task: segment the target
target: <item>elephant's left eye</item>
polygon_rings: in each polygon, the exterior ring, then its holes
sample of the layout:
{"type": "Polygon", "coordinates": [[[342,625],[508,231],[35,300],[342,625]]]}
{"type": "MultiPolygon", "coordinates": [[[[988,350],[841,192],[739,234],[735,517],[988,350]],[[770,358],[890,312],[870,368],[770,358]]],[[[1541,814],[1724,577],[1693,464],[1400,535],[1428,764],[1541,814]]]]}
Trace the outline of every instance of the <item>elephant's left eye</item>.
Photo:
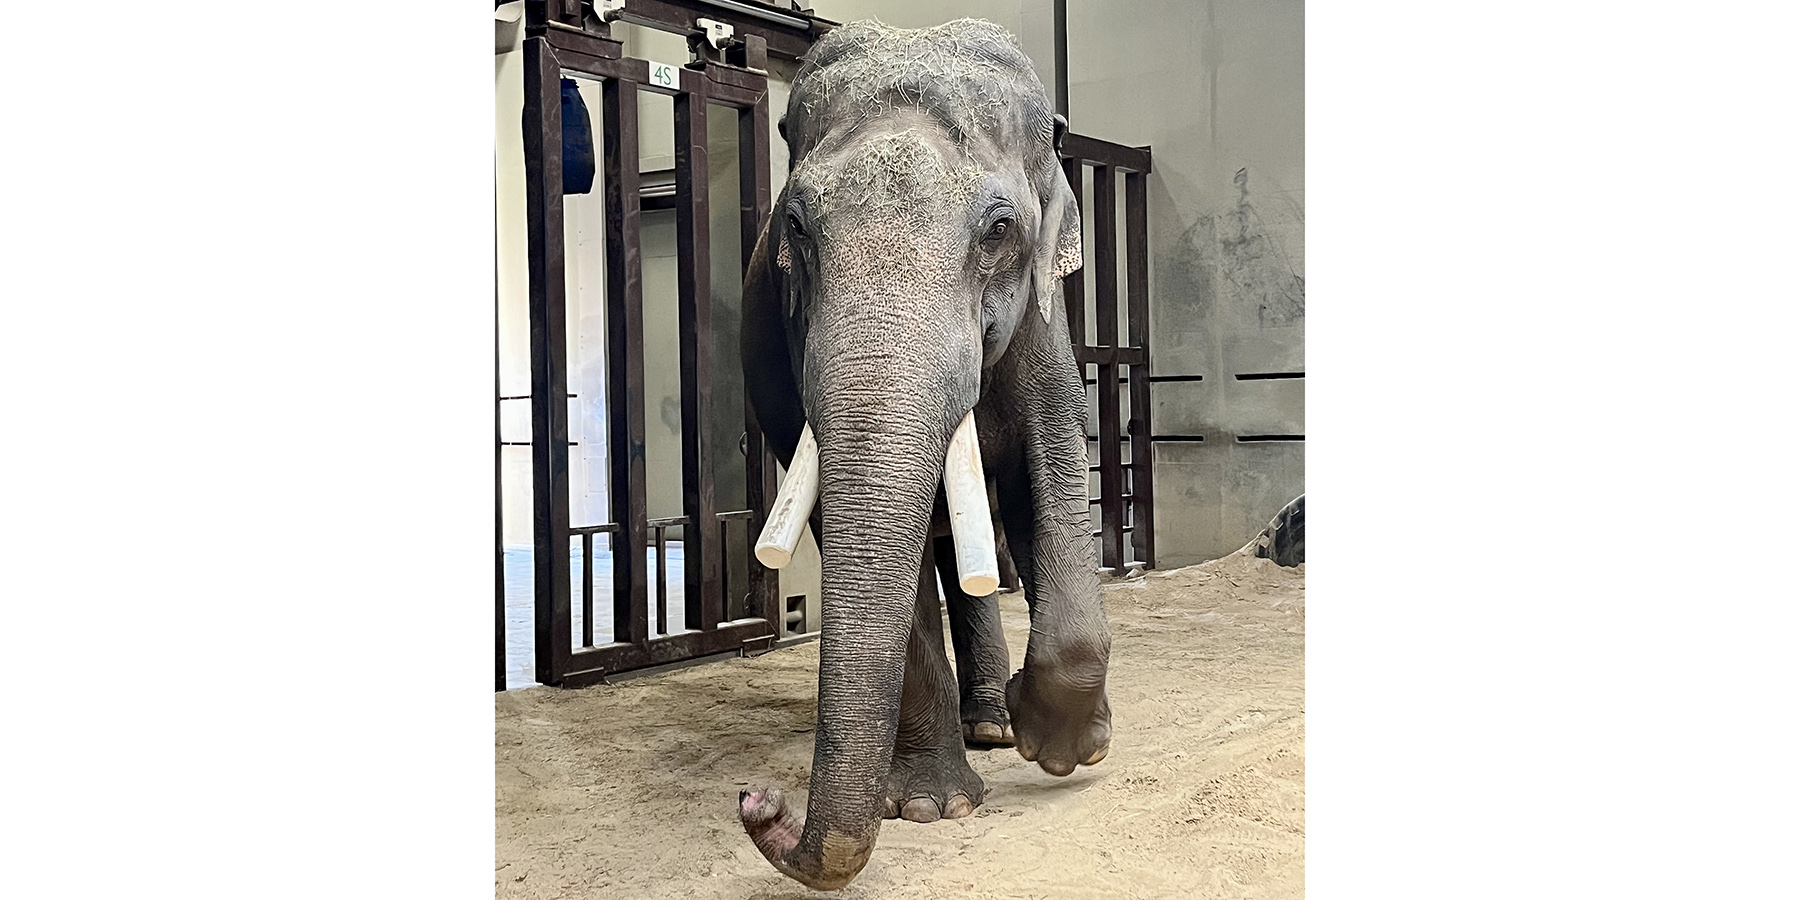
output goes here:
{"type": "Polygon", "coordinates": [[[982,241],[983,245],[990,249],[996,247],[1009,231],[1011,226],[1011,220],[1003,218],[993,223],[982,241]]]}

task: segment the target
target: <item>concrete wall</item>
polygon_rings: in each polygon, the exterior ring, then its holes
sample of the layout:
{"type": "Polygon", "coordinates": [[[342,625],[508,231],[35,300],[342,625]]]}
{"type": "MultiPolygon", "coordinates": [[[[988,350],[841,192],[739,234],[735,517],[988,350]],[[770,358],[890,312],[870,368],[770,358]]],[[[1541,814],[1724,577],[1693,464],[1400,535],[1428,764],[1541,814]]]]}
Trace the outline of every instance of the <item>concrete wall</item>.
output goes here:
{"type": "Polygon", "coordinates": [[[1153,146],[1154,164],[1149,190],[1153,375],[1203,375],[1201,382],[1160,382],[1152,387],[1153,432],[1204,437],[1204,442],[1158,442],[1155,447],[1159,565],[1170,567],[1217,557],[1241,546],[1286,502],[1304,491],[1304,442],[1239,443],[1242,435],[1304,434],[1304,380],[1237,380],[1239,374],[1304,371],[1304,199],[1303,4],[1295,0],[1143,0],[1125,5],[1069,0],[1070,119],[1074,130],[1123,144],[1153,146]]]}

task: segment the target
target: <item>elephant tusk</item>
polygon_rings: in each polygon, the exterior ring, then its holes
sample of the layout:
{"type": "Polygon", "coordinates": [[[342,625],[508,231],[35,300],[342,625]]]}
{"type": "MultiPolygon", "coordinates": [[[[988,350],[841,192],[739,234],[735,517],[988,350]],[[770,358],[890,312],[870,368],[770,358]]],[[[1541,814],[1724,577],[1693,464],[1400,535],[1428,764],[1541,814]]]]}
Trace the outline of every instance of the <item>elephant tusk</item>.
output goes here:
{"type": "Polygon", "coordinates": [[[809,423],[804,425],[790,465],[754,549],[755,557],[767,568],[780,569],[791,561],[796,545],[817,501],[819,486],[819,464],[818,447],[809,423]]]}
{"type": "Polygon", "coordinates": [[[962,592],[974,597],[984,597],[994,592],[1000,584],[994,532],[979,444],[972,409],[952,434],[949,444],[943,478],[962,592]]]}

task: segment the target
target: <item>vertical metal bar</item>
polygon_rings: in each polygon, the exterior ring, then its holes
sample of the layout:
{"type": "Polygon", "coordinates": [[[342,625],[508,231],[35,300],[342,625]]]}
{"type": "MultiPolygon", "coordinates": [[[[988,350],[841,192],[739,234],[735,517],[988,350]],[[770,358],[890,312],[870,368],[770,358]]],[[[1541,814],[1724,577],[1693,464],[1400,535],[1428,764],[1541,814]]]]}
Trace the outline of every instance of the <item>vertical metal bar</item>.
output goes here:
{"type": "Polygon", "coordinates": [[[530,333],[535,608],[534,626],[536,678],[543,684],[559,684],[571,653],[569,562],[569,503],[567,433],[566,318],[564,269],[560,95],[560,65],[544,38],[525,40],[525,58],[523,135],[526,167],[530,333]]]}
{"type": "Polygon", "coordinates": [[[1118,345],[1117,267],[1116,255],[1117,243],[1116,177],[1112,166],[1094,166],[1092,222],[1093,226],[1095,301],[1095,344],[1104,348],[1118,345]]]}
{"type": "Polygon", "coordinates": [[[1147,217],[1147,174],[1129,172],[1126,176],[1126,258],[1128,343],[1143,351],[1143,363],[1130,368],[1131,410],[1130,427],[1133,543],[1136,557],[1146,568],[1155,568],[1154,517],[1154,482],[1150,386],[1149,378],[1151,373],[1147,217]]]}
{"type": "Polygon", "coordinates": [[[716,501],[710,431],[712,427],[711,382],[713,359],[708,146],[706,75],[695,70],[681,69],[682,92],[674,102],[680,382],[682,418],[682,465],[683,507],[689,523],[683,530],[685,624],[687,628],[711,631],[719,624],[721,546],[713,537],[716,501]]]}
{"type": "Polygon", "coordinates": [[[582,630],[583,648],[594,647],[594,607],[593,598],[594,576],[594,533],[585,532],[581,534],[583,569],[582,599],[583,621],[582,630]]]}
{"type": "Polygon", "coordinates": [[[507,686],[506,648],[506,609],[504,555],[503,486],[503,448],[501,430],[500,372],[498,271],[496,266],[495,281],[495,423],[496,433],[495,456],[495,523],[496,529],[495,584],[496,588],[495,611],[495,691],[505,691],[507,686]]]}
{"type": "MultiPolygon", "coordinates": [[[[1085,307],[1085,271],[1078,269],[1063,278],[1064,301],[1070,338],[1073,347],[1080,348],[1086,346],[1085,307]]],[[[1085,166],[1079,158],[1063,159],[1064,172],[1075,199],[1079,213],[1081,201],[1085,166]]],[[[1075,358],[1080,359],[1082,355],[1078,350],[1075,358]]]]}
{"type": "Polygon", "coordinates": [[[603,148],[606,203],[608,364],[607,390],[611,515],[618,529],[613,545],[615,641],[643,644],[649,642],[648,603],[645,566],[646,528],[643,321],[640,244],[641,201],[639,187],[638,86],[630,80],[608,79],[603,82],[603,148]]]}
{"type": "Polygon", "coordinates": [[[654,538],[656,581],[656,633],[660,635],[668,635],[667,609],[666,527],[658,525],[654,527],[654,538]]]}
{"type": "Polygon", "coordinates": [[[1110,166],[1096,166],[1094,172],[1092,221],[1094,229],[1095,283],[1095,341],[1104,354],[1096,376],[1098,411],[1102,521],[1101,564],[1120,575],[1124,569],[1124,509],[1122,496],[1121,421],[1119,402],[1117,271],[1116,260],[1117,238],[1114,173],[1110,166]]]}
{"type": "MultiPolygon", "coordinates": [[[[771,207],[769,102],[766,90],[754,107],[739,110],[739,164],[741,263],[747,269],[771,207]]],[[[755,512],[745,530],[747,541],[760,532],[776,492],[776,462],[764,439],[747,391],[744,400],[746,439],[747,506],[755,512]]],[[[749,566],[749,601],[747,615],[764,617],[777,632],[780,623],[779,574],[753,562],[749,566]]],[[[747,49],[754,50],[757,46],[747,40],[747,49]]]]}
{"type": "Polygon", "coordinates": [[[1068,49],[1066,0],[1053,0],[1052,8],[1053,16],[1053,48],[1055,72],[1054,81],[1054,101],[1055,111],[1068,119],[1069,113],[1068,84],[1068,49]]]}
{"type": "MultiPolygon", "coordinates": [[[[722,563],[720,577],[719,601],[715,608],[714,615],[718,617],[715,621],[724,621],[730,619],[728,606],[730,602],[732,583],[730,565],[722,563]]],[[[729,539],[731,522],[727,521],[718,521],[718,546],[722,549],[730,546],[729,539]]]]}

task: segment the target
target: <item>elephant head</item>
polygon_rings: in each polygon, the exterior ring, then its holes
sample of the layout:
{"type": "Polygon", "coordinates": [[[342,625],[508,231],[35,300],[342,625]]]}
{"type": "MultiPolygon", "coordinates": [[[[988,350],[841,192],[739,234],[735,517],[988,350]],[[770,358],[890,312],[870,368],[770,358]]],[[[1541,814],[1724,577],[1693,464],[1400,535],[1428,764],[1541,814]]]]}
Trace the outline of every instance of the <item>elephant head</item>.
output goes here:
{"type": "Polygon", "coordinates": [[[841,888],[863,868],[883,817],[881,788],[894,746],[906,649],[920,567],[952,433],[978,403],[986,369],[1003,357],[1026,316],[1051,319],[1061,277],[1081,265],[1078,209],[1055,152],[1065,123],[1054,115],[1032,66],[1008,33],[991,23],[963,20],[927,30],[901,30],[870,22],[841,26],[821,38],[796,76],[781,131],[794,162],[746,277],[745,359],[785,346],[780,387],[750,390],[760,421],[776,445],[791,453],[805,424],[816,439],[823,575],[819,712],[809,801],[803,823],[776,791],[744,794],[740,814],[757,845],[778,869],[814,888],[841,888]]]}

